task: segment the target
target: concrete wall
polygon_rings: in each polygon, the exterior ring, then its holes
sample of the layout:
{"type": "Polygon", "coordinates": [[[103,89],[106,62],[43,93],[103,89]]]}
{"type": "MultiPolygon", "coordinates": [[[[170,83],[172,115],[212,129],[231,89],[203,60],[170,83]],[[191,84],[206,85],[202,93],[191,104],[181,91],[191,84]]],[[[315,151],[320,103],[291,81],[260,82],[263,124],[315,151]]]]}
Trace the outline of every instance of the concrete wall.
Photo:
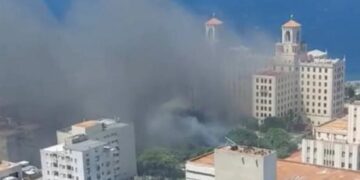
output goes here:
{"type": "Polygon", "coordinates": [[[264,158],[263,156],[256,155],[242,154],[236,151],[231,151],[215,150],[215,180],[238,180],[242,179],[251,180],[276,180],[276,160],[275,156],[271,157],[264,158]]]}

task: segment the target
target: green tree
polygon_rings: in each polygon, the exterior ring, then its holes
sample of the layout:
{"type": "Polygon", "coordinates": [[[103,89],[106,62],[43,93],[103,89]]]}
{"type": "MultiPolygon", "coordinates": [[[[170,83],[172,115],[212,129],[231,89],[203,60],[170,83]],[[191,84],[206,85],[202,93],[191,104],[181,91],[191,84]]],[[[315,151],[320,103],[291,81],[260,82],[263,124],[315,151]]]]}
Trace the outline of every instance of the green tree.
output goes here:
{"type": "Polygon", "coordinates": [[[350,86],[346,86],[348,87],[345,87],[345,94],[346,98],[351,99],[355,97],[355,92],[354,87],[350,86]]]}
{"type": "Polygon", "coordinates": [[[149,176],[158,177],[159,179],[163,179],[167,178],[176,179],[184,177],[184,175],[182,171],[180,166],[180,162],[173,153],[166,149],[160,148],[156,148],[152,149],[146,150],[138,157],[138,166],[139,174],[145,176],[149,176]]]}
{"type": "Polygon", "coordinates": [[[266,132],[270,129],[273,128],[277,128],[286,129],[287,127],[286,121],[282,118],[276,117],[269,117],[265,119],[264,122],[260,127],[260,131],[262,132],[266,132]]]}
{"type": "Polygon", "coordinates": [[[228,133],[226,137],[230,138],[232,140],[236,143],[240,145],[251,146],[257,146],[258,136],[253,131],[243,128],[236,128],[228,133]]]}
{"type": "Polygon", "coordinates": [[[258,120],[254,118],[248,117],[246,118],[244,118],[240,120],[242,126],[248,129],[253,130],[259,130],[258,120]]]}
{"type": "Polygon", "coordinates": [[[279,158],[283,158],[289,156],[295,149],[296,151],[297,145],[293,142],[291,141],[291,137],[284,129],[276,128],[271,128],[265,133],[264,137],[259,141],[261,147],[272,149],[277,151],[277,154],[279,158]]]}

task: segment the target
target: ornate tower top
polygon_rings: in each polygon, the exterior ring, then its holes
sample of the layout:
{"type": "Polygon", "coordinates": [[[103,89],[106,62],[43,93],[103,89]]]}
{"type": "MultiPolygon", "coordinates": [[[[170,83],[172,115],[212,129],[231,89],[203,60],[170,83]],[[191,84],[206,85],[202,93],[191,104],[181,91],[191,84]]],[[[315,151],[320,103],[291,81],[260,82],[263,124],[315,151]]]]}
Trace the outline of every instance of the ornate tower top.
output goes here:
{"type": "Polygon", "coordinates": [[[213,17],[205,23],[206,37],[208,41],[212,44],[215,44],[217,41],[217,30],[218,26],[222,25],[223,23],[222,21],[215,17],[215,14],[213,14],[213,17]]]}
{"type": "Polygon", "coordinates": [[[294,20],[294,15],[290,15],[290,20],[286,22],[286,23],[282,25],[282,28],[301,28],[301,24],[294,20]]]}
{"type": "Polygon", "coordinates": [[[293,15],[291,15],[290,18],[290,20],[286,22],[286,23],[282,25],[282,43],[286,43],[299,44],[301,43],[301,24],[296,21],[293,19],[293,15]]]}

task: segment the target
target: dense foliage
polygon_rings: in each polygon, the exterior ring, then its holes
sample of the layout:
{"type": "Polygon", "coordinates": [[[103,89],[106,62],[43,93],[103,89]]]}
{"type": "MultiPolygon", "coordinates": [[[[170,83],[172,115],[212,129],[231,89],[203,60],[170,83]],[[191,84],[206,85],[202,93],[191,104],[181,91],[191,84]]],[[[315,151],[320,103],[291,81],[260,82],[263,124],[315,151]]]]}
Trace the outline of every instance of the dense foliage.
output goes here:
{"type": "Polygon", "coordinates": [[[145,150],[138,158],[138,170],[140,175],[145,176],[150,176],[157,177],[157,179],[165,179],[170,177],[175,178],[182,178],[184,175],[182,171],[180,166],[180,162],[177,156],[173,153],[167,149],[161,148],[155,148],[153,149],[145,150]]]}
{"type": "Polygon", "coordinates": [[[240,145],[251,146],[257,146],[258,141],[258,137],[255,132],[252,131],[244,128],[236,128],[228,133],[227,136],[229,138],[236,143],[240,145]]]}
{"type": "Polygon", "coordinates": [[[293,151],[297,149],[297,147],[296,143],[292,142],[291,137],[285,130],[278,128],[270,128],[265,134],[263,138],[261,138],[259,143],[261,147],[276,150],[279,158],[284,158],[290,155],[293,151]]]}

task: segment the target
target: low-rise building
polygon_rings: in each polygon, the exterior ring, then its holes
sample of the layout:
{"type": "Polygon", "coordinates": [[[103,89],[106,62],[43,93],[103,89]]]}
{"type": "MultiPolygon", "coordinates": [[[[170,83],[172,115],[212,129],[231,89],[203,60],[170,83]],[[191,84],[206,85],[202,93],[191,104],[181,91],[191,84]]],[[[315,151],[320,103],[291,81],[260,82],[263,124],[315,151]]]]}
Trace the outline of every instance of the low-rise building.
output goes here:
{"type": "MultiPolygon", "coordinates": [[[[295,157],[291,157],[282,160],[274,158],[274,160],[268,161],[272,163],[266,165],[267,170],[276,172],[271,173],[277,176],[273,179],[280,180],[315,180],[319,179],[328,180],[337,180],[341,179],[348,180],[357,180],[360,176],[360,172],[351,170],[339,169],[334,168],[315,165],[301,162],[301,155],[299,152],[295,152],[295,157]]],[[[204,154],[187,161],[186,166],[186,180],[207,180],[222,179],[217,176],[217,174],[219,166],[216,166],[215,153],[211,151],[210,153],[204,154]]],[[[235,165],[225,171],[228,175],[237,175],[231,178],[238,180],[256,178],[260,176],[257,173],[251,170],[253,165],[256,166],[256,162],[251,158],[249,162],[247,159],[242,160],[242,158],[231,158],[226,160],[229,166],[235,165]],[[251,167],[249,172],[249,168],[243,165],[242,166],[243,162],[247,163],[251,167]]]]}
{"type": "Polygon", "coordinates": [[[5,161],[1,161],[0,164],[0,179],[3,180],[40,180],[41,178],[41,170],[36,167],[31,165],[28,161],[23,161],[15,163],[13,162],[5,161]]]}
{"type": "Polygon", "coordinates": [[[15,177],[17,180],[21,180],[23,176],[22,175],[22,166],[20,164],[7,161],[1,161],[0,164],[0,179],[11,178],[12,176],[14,180],[15,177]]]}
{"type": "Polygon", "coordinates": [[[276,180],[276,154],[274,151],[252,147],[238,146],[224,146],[226,147],[217,148],[214,152],[202,155],[193,159],[189,160],[186,164],[186,180],[236,180],[240,179],[255,180],[276,180]]]}
{"type": "Polygon", "coordinates": [[[356,102],[347,106],[349,114],[341,118],[324,124],[314,128],[313,138],[306,138],[302,140],[302,162],[312,164],[330,167],[354,170],[360,170],[360,133],[357,131],[360,127],[360,102],[356,102]]]}

